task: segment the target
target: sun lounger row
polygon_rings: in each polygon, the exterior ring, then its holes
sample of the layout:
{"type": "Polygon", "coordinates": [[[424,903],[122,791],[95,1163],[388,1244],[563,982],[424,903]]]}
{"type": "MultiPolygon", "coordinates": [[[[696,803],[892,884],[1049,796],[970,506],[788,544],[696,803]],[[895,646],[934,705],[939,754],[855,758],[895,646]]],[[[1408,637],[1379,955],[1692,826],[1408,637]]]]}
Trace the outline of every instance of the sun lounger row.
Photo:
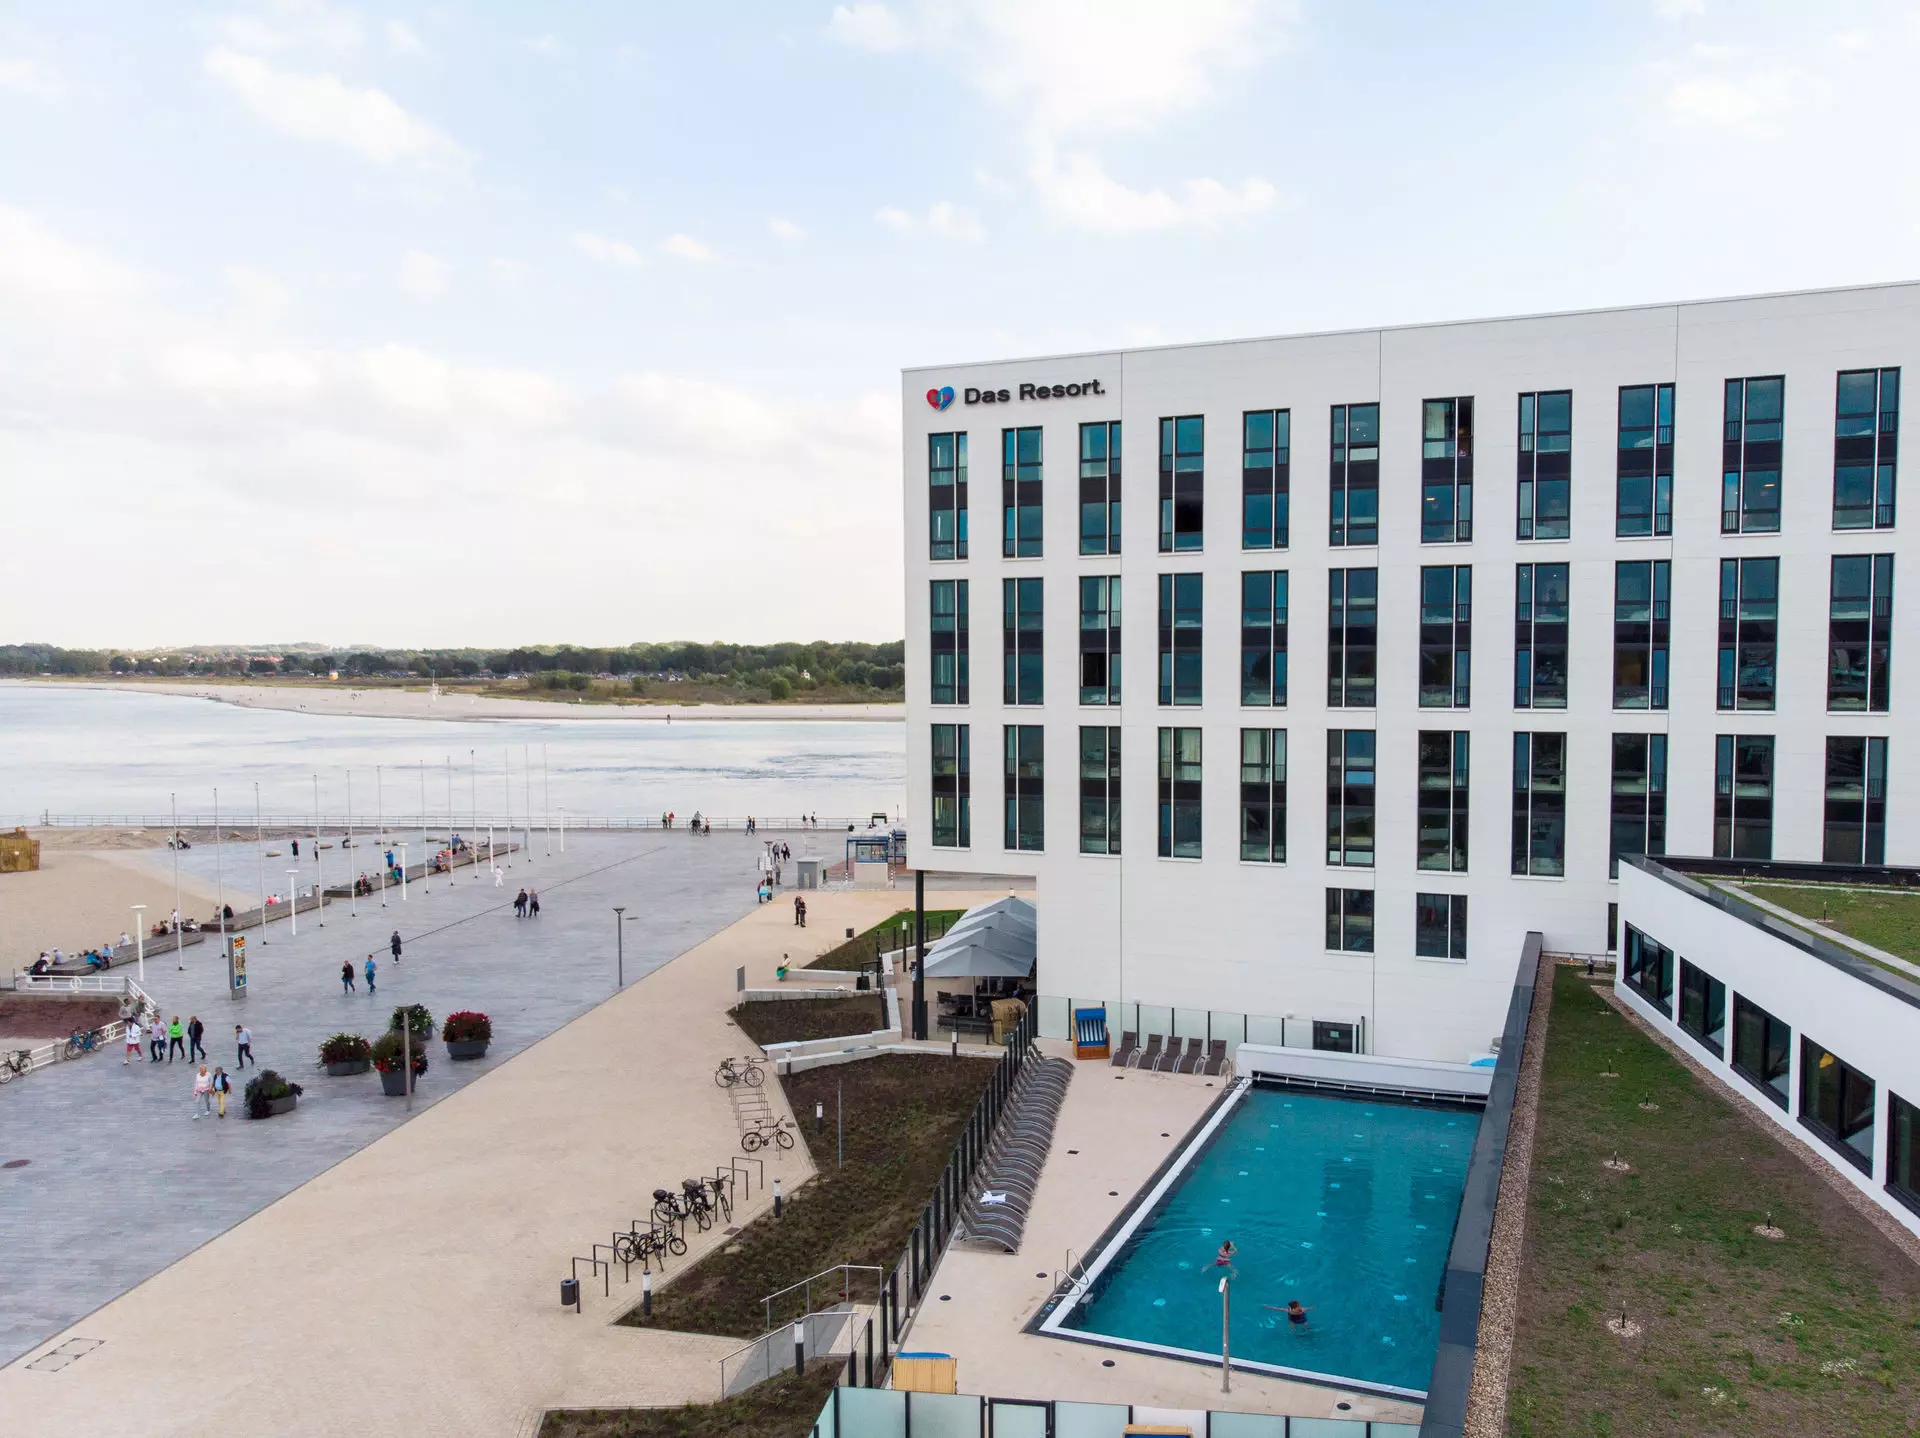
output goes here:
{"type": "Polygon", "coordinates": [[[1074,1066],[1064,1059],[1037,1059],[1024,1068],[982,1160],[963,1209],[963,1237],[994,1244],[1010,1253],[1017,1252],[1074,1066]]]}
{"type": "Polygon", "coordinates": [[[1197,1037],[1169,1039],[1157,1034],[1149,1035],[1144,1046],[1139,1045],[1137,1033],[1126,1032],[1111,1059],[1111,1066],[1155,1071],[1219,1076],[1231,1071],[1231,1062],[1227,1054],[1227,1041],[1223,1039],[1205,1041],[1197,1037]]]}

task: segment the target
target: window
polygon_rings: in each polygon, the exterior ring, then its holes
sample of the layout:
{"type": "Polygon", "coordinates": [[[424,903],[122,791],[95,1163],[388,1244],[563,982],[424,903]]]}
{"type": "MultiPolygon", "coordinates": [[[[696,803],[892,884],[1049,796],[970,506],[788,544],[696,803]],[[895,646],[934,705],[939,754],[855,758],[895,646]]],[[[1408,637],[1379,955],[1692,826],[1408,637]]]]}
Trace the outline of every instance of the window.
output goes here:
{"type": "Polygon", "coordinates": [[[1894,523],[1898,429],[1899,368],[1839,372],[1837,380],[1833,527],[1837,530],[1893,527],[1894,523]]]}
{"type": "Polygon", "coordinates": [[[1518,508],[1517,537],[1521,540],[1567,539],[1570,535],[1570,471],[1571,391],[1523,393],[1519,397],[1518,456],[1518,508]]]}
{"type": "Polygon", "coordinates": [[[1772,779],[1774,752],[1774,737],[1719,735],[1716,741],[1714,852],[1716,858],[1771,860],[1772,779]]]}
{"type": "Polygon", "coordinates": [[[1416,895],[1416,955],[1420,957],[1464,961],[1467,957],[1467,915],[1468,899],[1466,895],[1420,893],[1416,895]]]}
{"type": "Polygon", "coordinates": [[[1735,1072],[1753,1084],[1782,1109],[1787,1107],[1789,1087],[1791,1031],[1786,1024],[1737,993],[1733,1002],[1734,1030],[1731,1066],[1735,1072]]]}
{"type": "Polygon", "coordinates": [[[1877,866],[1885,863],[1886,785],[1887,741],[1884,737],[1838,736],[1826,740],[1826,778],[1823,862],[1877,866]]]}
{"type": "Polygon", "coordinates": [[[1609,879],[1617,879],[1621,856],[1664,856],[1665,842],[1668,738],[1665,734],[1616,734],[1612,736],[1611,822],[1609,864],[1609,879]]]}
{"type": "Polygon", "coordinates": [[[1626,983],[1648,1003],[1670,1018],[1673,1012],[1672,1003],[1675,957],[1672,951],[1644,934],[1630,924],[1626,927],[1626,941],[1623,959],[1623,976],[1626,983]]]}
{"type": "Polygon", "coordinates": [[[1369,890],[1327,888],[1326,893],[1326,949],[1335,951],[1373,953],[1374,949],[1374,893],[1369,890]]]}
{"type": "Polygon", "coordinates": [[[1244,572],[1242,588],[1242,672],[1241,704],[1278,707],[1287,704],[1288,610],[1289,583],[1287,571],[1268,572],[1244,572]]]}
{"type": "Polygon", "coordinates": [[[1470,702],[1471,674],[1471,565],[1422,567],[1421,576],[1419,702],[1422,707],[1467,707],[1470,702]]]}
{"type": "Polygon", "coordinates": [[[1920,1210],[1920,1141],[1920,1111],[1897,1095],[1889,1093],[1889,1139],[1886,1188],[1910,1208],[1920,1210]]]}
{"type": "Polygon", "coordinates": [[[1470,735],[1467,731],[1421,731],[1418,736],[1417,865],[1422,870],[1465,872],[1468,867],[1470,735]]]}
{"type": "Polygon", "coordinates": [[[1423,407],[1422,463],[1422,543],[1468,542],[1472,537],[1473,397],[1425,400],[1423,407]]]}
{"type": "Polygon", "coordinates": [[[1243,549],[1287,549],[1290,537],[1290,410],[1250,411],[1243,414],[1243,549]]]}
{"type": "Polygon", "coordinates": [[[1287,733],[1286,729],[1241,729],[1240,859],[1276,863],[1286,862],[1286,801],[1287,733]]]}
{"type": "Polygon", "coordinates": [[[1717,1056],[1723,1056],[1726,1018],[1726,990],[1724,984],[1683,958],[1680,965],[1678,1024],[1682,1029],[1717,1056]]]}
{"type": "Polygon", "coordinates": [[[1159,575],[1159,704],[1164,705],[1199,705],[1202,701],[1203,580],[1200,574],[1159,575]]]}
{"type": "Polygon", "coordinates": [[[1516,565],[1515,652],[1515,708],[1566,708],[1568,691],[1569,565],[1563,563],[1516,565]]]}
{"type": "Polygon", "coordinates": [[[1668,536],[1672,531],[1672,507],[1674,388],[1672,384],[1622,386],[1619,391],[1618,442],[1616,464],[1616,535],[1620,537],[1668,536]]]}
{"type": "Polygon", "coordinates": [[[1616,562],[1613,708],[1667,710],[1668,706],[1671,562],[1667,560],[1616,562]]]}
{"type": "Polygon", "coordinates": [[[1119,854],[1121,850],[1121,729],[1116,726],[1081,726],[1080,731],[1080,852],[1094,854],[1119,854]]]}
{"type": "Polygon", "coordinates": [[[1724,710],[1739,709],[1774,710],[1778,629],[1778,558],[1725,560],[1721,560],[1717,708],[1724,710]]]}
{"type": "Polygon", "coordinates": [[[1159,856],[1197,859],[1201,857],[1202,784],[1202,731],[1198,728],[1161,728],[1159,732],[1159,767],[1158,790],[1159,816],[1159,856]]]}
{"type": "Polygon", "coordinates": [[[1331,412],[1331,483],[1330,544],[1334,546],[1366,546],[1378,543],[1379,404],[1333,405],[1331,412]]]}
{"type": "Polygon", "coordinates": [[[1203,543],[1204,497],[1204,420],[1200,415],[1160,420],[1159,527],[1159,552],[1183,552],[1200,550],[1203,543]]]}
{"type": "Polygon", "coordinates": [[[1083,555],[1120,554],[1122,486],[1122,439],[1120,422],[1083,423],[1080,427],[1080,507],[1081,516],[1079,552],[1083,555]]]}
{"type": "Polygon", "coordinates": [[[1040,427],[1003,429],[1003,557],[1039,557],[1042,553],[1042,431],[1040,427]]]}
{"type": "Polygon", "coordinates": [[[1871,1172],[1874,1152],[1875,1082],[1811,1039],[1802,1034],[1801,1051],[1800,1119],[1803,1125],[1815,1132],[1863,1172],[1871,1172]]]}
{"type": "Polygon", "coordinates": [[[1607,907],[1606,928],[1606,952],[1611,953],[1616,952],[1617,942],[1618,918],[1618,903],[1609,903],[1607,907]]]}
{"type": "Polygon", "coordinates": [[[1038,705],[1044,702],[1043,667],[1043,587],[1040,578],[1003,579],[1003,703],[1010,705],[1038,705]]]}
{"type": "Polygon", "coordinates": [[[1376,704],[1377,569],[1333,569],[1329,573],[1328,705],[1336,707],[1372,708],[1376,704]]]}
{"type": "Polygon", "coordinates": [[[931,763],[932,793],[932,845],[938,847],[970,848],[970,725],[937,724],[932,726],[931,763]]]}
{"type": "Polygon", "coordinates": [[[936,561],[968,558],[967,433],[933,433],[929,437],[929,558],[936,561]]]}
{"type": "Polygon", "coordinates": [[[1889,675],[1893,574],[1893,554],[1837,556],[1832,561],[1830,595],[1830,661],[1828,685],[1828,709],[1838,712],[1887,712],[1890,703],[1889,675]]]}
{"type": "Polygon", "coordinates": [[[1004,847],[1009,850],[1041,851],[1044,847],[1044,728],[1034,725],[1006,725],[1004,729],[1004,786],[1005,808],[1004,847]]]}
{"type": "Polygon", "coordinates": [[[1315,1020],[1312,1024],[1312,1046],[1313,1050],[1350,1053],[1357,1052],[1355,1025],[1315,1020]]]}
{"type": "Polygon", "coordinates": [[[1511,871],[1517,875],[1561,877],[1565,869],[1565,787],[1566,735],[1562,733],[1537,733],[1519,732],[1514,735],[1511,871]]]}
{"type": "Polygon", "coordinates": [[[961,705],[969,703],[969,581],[965,580],[931,581],[930,643],[932,671],[931,702],[937,705],[961,705]]]}
{"type": "Polygon", "coordinates": [[[1121,696],[1121,579],[1116,576],[1087,576],[1080,578],[1080,659],[1079,702],[1083,705],[1119,705],[1121,696]]]}
{"type": "Polygon", "coordinates": [[[1726,380],[1724,407],[1722,533],[1776,533],[1780,529],[1783,393],[1783,377],[1726,380]]]}
{"type": "Polygon", "coordinates": [[[1375,777],[1375,730],[1333,730],[1327,732],[1327,864],[1372,867],[1374,860],[1375,777]]]}

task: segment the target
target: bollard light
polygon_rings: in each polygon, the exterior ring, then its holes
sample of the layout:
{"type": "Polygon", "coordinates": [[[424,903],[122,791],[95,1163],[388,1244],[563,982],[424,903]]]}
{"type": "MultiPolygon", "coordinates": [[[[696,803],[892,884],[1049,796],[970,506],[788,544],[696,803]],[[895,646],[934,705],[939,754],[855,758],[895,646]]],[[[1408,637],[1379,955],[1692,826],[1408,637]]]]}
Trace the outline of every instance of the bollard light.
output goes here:
{"type": "Polygon", "coordinates": [[[783,1206],[781,1179],[776,1177],[773,1184],[774,1191],[773,1204],[774,1217],[778,1219],[782,1216],[783,1206]]]}
{"type": "Polygon", "coordinates": [[[653,1306],[653,1289],[652,1274],[650,1270],[644,1270],[643,1278],[642,1317],[651,1319],[653,1306]]]}
{"type": "Polygon", "coordinates": [[[816,1133],[823,1132],[824,1124],[824,1105],[822,1100],[816,1100],[816,1133]]]}
{"type": "Polygon", "coordinates": [[[793,1325],[794,1357],[794,1369],[796,1377],[804,1376],[805,1358],[805,1320],[796,1320],[793,1325]]]}

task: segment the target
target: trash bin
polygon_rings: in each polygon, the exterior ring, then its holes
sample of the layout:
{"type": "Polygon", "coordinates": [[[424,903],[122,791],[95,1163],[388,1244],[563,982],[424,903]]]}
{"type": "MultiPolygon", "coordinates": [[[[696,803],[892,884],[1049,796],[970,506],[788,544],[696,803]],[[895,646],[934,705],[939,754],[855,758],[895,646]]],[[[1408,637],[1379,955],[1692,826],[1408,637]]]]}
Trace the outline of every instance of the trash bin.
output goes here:
{"type": "Polygon", "coordinates": [[[562,1280],[561,1287],[561,1300],[563,1307],[573,1307],[578,1308],[580,1296],[578,1280],[572,1276],[562,1280]]]}

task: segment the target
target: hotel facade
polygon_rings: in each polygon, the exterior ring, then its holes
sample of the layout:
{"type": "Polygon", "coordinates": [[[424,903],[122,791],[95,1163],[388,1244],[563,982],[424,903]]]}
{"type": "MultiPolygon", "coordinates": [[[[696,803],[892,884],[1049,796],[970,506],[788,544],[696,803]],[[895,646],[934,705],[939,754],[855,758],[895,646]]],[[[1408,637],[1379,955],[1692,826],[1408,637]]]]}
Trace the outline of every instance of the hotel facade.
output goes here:
{"type": "Polygon", "coordinates": [[[1113,1028],[1458,1062],[1485,1053],[1500,1030],[1525,934],[1540,931],[1549,950],[1595,954],[1613,948],[1620,855],[1661,854],[1872,865],[1920,863],[1920,754],[1892,732],[1917,681],[1897,659],[1897,574],[1914,569],[1898,492],[1900,378],[1920,363],[1920,285],[1905,285],[914,369],[903,374],[909,863],[920,868],[1035,878],[1041,1032],[1065,1035],[1072,1009],[1105,1005],[1113,1028]]]}

